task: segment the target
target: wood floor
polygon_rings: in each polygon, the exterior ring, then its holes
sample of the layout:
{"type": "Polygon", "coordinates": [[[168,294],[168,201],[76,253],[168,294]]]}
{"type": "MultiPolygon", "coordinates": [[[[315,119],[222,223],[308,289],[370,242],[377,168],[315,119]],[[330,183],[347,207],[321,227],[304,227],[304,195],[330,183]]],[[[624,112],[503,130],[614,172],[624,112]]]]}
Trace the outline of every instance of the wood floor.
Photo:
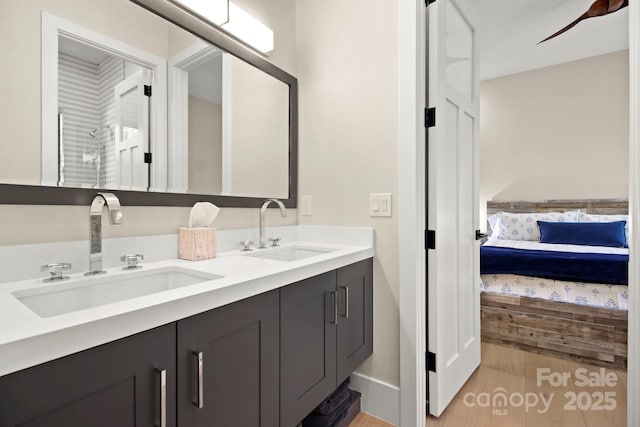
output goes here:
{"type": "MultiPolygon", "coordinates": [[[[487,343],[482,344],[482,363],[455,398],[440,418],[428,416],[427,427],[458,427],[462,426],[487,427],[626,427],[627,397],[627,382],[626,373],[582,364],[487,343]],[[501,392],[511,400],[504,406],[499,406],[500,400],[495,400],[496,405],[486,406],[487,398],[498,396],[501,392]],[[560,384],[555,386],[543,377],[544,372],[538,369],[547,369],[551,380],[569,375],[566,381],[559,380],[560,384]],[[584,384],[585,377],[591,381],[608,379],[608,385],[600,382],[584,384]],[[532,404],[527,411],[526,404],[520,404],[521,396],[532,404]],[[465,404],[465,395],[467,402],[476,404],[472,407],[465,404]]],[[[349,427],[386,427],[391,425],[361,412],[349,427]]]]}
{"type": "Polygon", "coordinates": [[[393,425],[372,416],[363,412],[361,412],[352,422],[349,426],[350,427],[393,427],[393,425]]]}

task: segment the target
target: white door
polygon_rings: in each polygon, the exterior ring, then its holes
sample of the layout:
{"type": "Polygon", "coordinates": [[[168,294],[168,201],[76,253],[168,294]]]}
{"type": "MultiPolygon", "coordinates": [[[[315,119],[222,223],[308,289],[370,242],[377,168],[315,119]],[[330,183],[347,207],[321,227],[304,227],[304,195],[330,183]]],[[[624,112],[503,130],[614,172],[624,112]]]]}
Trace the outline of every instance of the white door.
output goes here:
{"type": "Polygon", "coordinates": [[[149,186],[149,164],[145,163],[145,153],[149,151],[149,98],[145,94],[145,85],[150,85],[150,71],[142,69],[115,86],[116,123],[115,152],[116,176],[116,188],[131,190],[147,190],[149,186]]]}
{"type": "Polygon", "coordinates": [[[464,11],[455,0],[439,0],[428,6],[429,44],[428,70],[429,74],[429,107],[435,108],[435,125],[428,129],[428,228],[435,231],[435,249],[428,251],[428,351],[435,354],[435,372],[429,371],[429,412],[437,417],[441,414],[480,363],[480,341],[479,244],[476,240],[475,230],[479,229],[478,196],[479,80],[478,76],[474,28],[464,11]]]}

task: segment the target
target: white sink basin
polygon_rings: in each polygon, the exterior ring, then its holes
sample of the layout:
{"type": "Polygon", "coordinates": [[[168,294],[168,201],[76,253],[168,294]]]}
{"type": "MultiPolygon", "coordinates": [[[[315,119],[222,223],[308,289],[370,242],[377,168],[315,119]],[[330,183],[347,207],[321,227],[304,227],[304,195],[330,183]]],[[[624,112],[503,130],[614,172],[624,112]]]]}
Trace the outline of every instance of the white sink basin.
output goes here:
{"type": "Polygon", "coordinates": [[[259,249],[254,252],[245,255],[258,258],[265,258],[274,260],[291,262],[311,257],[325,254],[334,251],[333,249],[310,247],[293,246],[289,247],[285,247],[269,249],[259,249]]]}
{"type": "Polygon", "coordinates": [[[14,292],[12,295],[40,317],[49,317],[139,297],[221,278],[222,276],[194,271],[177,267],[162,268],[146,270],[142,269],[135,271],[111,276],[107,275],[70,281],[38,288],[14,292]]]}

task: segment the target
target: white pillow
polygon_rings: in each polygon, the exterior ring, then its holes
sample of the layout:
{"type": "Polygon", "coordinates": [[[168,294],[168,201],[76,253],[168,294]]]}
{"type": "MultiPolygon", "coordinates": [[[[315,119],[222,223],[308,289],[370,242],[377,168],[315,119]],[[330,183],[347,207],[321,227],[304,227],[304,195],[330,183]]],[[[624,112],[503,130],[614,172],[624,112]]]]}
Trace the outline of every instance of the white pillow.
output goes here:
{"type": "Polygon", "coordinates": [[[623,214],[609,215],[601,215],[581,213],[580,217],[580,222],[606,222],[623,221],[627,221],[627,224],[629,219],[628,215],[623,214]]]}
{"type": "Polygon", "coordinates": [[[627,244],[629,240],[628,236],[629,228],[629,216],[624,214],[606,215],[602,215],[581,213],[580,217],[580,222],[591,222],[589,223],[598,222],[607,222],[622,221],[626,221],[625,228],[625,233],[627,244]]]}
{"type": "Polygon", "coordinates": [[[575,211],[539,213],[519,213],[499,212],[491,216],[488,220],[493,232],[492,236],[505,240],[532,241],[540,241],[540,232],[537,221],[561,222],[579,222],[580,210],[575,211]]]}

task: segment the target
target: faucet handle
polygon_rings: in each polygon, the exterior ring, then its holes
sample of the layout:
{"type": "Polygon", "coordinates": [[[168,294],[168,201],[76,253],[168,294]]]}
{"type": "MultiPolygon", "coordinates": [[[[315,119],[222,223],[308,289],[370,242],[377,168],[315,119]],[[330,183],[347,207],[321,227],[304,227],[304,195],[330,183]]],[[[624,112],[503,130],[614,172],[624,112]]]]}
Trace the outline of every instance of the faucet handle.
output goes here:
{"type": "Polygon", "coordinates": [[[280,246],[279,243],[281,240],[281,238],[279,237],[272,237],[274,238],[269,238],[270,243],[271,241],[271,245],[272,247],[276,247],[280,246]]]}
{"type": "Polygon", "coordinates": [[[69,279],[69,276],[64,276],[63,271],[71,269],[72,265],[71,263],[53,263],[49,264],[41,265],[41,272],[49,272],[51,275],[51,277],[46,278],[42,281],[46,282],[60,281],[69,279]]]}
{"type": "Polygon", "coordinates": [[[136,269],[142,268],[142,266],[138,265],[139,262],[145,258],[142,254],[128,254],[126,255],[122,255],[120,259],[121,259],[122,262],[127,262],[127,266],[123,267],[123,270],[127,270],[136,269]]]}
{"type": "Polygon", "coordinates": [[[242,247],[241,251],[250,251],[252,250],[251,246],[254,245],[254,242],[249,240],[244,240],[239,243],[243,246],[242,247]]]}

